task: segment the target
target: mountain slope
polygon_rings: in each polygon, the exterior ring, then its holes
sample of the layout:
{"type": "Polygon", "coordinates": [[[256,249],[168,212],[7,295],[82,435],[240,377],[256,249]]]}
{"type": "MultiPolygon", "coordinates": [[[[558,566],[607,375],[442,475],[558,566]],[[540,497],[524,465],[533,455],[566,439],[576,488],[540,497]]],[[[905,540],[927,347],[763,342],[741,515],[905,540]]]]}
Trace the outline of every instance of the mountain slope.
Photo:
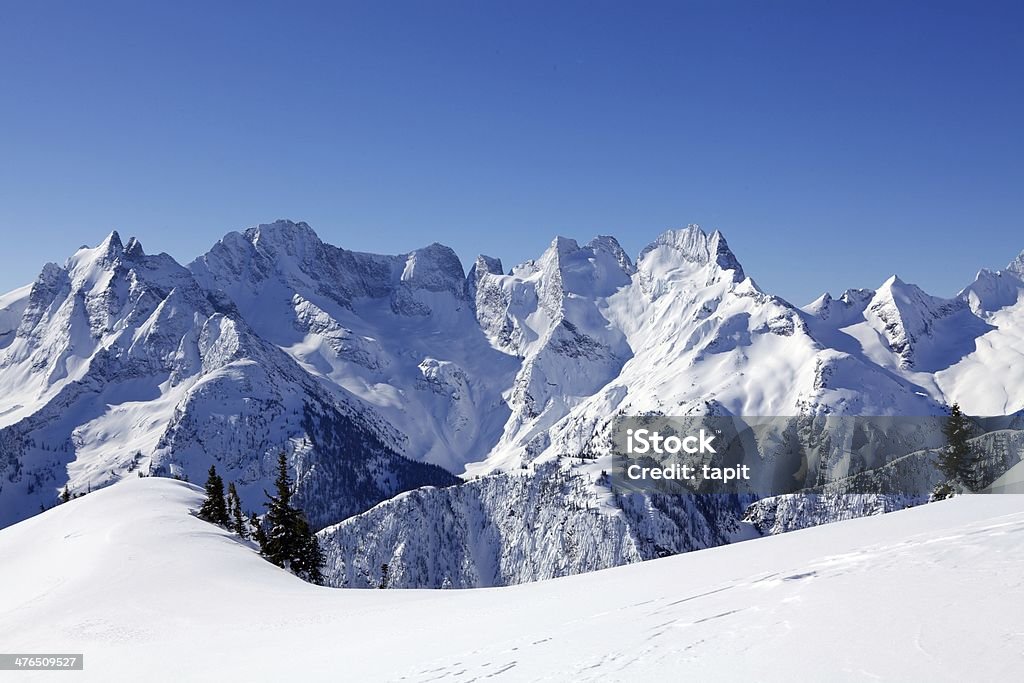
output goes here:
{"type": "MultiPolygon", "coordinates": [[[[615,415],[938,415],[943,408],[913,383],[857,354],[826,347],[816,336],[804,313],[762,291],[745,273],[723,237],[692,226],[664,234],[642,252],[635,266],[618,258],[597,259],[593,249],[557,239],[539,263],[529,263],[506,276],[491,272],[476,276],[478,306],[489,329],[512,329],[508,339],[526,357],[516,390],[532,379],[531,368],[542,367],[540,387],[512,393],[513,418],[502,442],[486,460],[468,470],[490,475],[455,489],[427,491],[393,500],[321,532],[330,553],[327,574],[333,585],[371,585],[382,562],[407,587],[474,586],[521,582],[604,568],[726,543],[753,533],[741,523],[748,500],[616,495],[610,490],[609,430],[615,415]],[[553,344],[550,331],[564,325],[567,308],[589,322],[584,343],[553,344]],[[566,288],[562,264],[575,258],[575,288],[566,288]],[[614,374],[601,362],[610,358],[624,359],[614,374]],[[603,264],[616,279],[591,275],[603,264]],[[589,291],[589,299],[576,306],[578,291],[589,291]],[[589,371],[585,381],[573,376],[582,369],[589,371]],[[595,281],[614,285],[594,288],[595,281]]],[[[808,468],[823,482],[846,476],[845,461],[838,457],[832,462],[812,461],[808,468]]]]}
{"type": "MultiPolygon", "coordinates": [[[[501,671],[508,680],[663,680],[669,671],[707,680],[926,680],[1007,679],[1024,666],[1017,615],[1024,606],[1018,568],[1024,563],[1024,547],[1016,539],[1024,529],[1024,505],[1020,496],[969,496],[905,511],[831,525],[591,574],[509,588],[457,591],[344,591],[310,586],[259,558],[251,548],[188,513],[202,502],[196,486],[154,478],[126,481],[0,531],[0,603],[6,606],[0,637],[9,651],[85,653],[82,681],[281,680],[336,680],[339,674],[361,680],[475,680],[501,671]]],[[[24,674],[25,680],[48,680],[54,676],[24,674]]]]}
{"type": "Polygon", "coordinates": [[[476,322],[461,263],[452,250],[437,243],[404,255],[388,256],[352,252],[323,243],[307,224],[281,221],[226,235],[209,252],[189,265],[196,278],[208,291],[223,291],[249,326],[262,338],[281,348],[326,389],[357,397],[395,428],[395,450],[409,458],[439,465],[460,473],[467,463],[479,459],[495,445],[510,412],[501,396],[519,368],[519,359],[492,348],[476,322]]]}
{"type": "Polygon", "coordinates": [[[320,526],[345,518],[399,492],[425,484],[449,485],[455,479],[438,468],[408,461],[395,452],[397,440],[389,424],[351,395],[326,390],[280,349],[253,332],[219,290],[204,290],[188,271],[165,254],[148,256],[134,239],[124,245],[115,231],[98,248],[78,250],[63,267],[49,263],[32,287],[13,338],[0,353],[0,505],[0,525],[10,524],[53,504],[61,488],[79,494],[140,472],[201,480],[212,463],[237,484],[246,508],[258,511],[270,481],[277,452],[287,450],[299,485],[298,498],[313,523],[320,526]]]}

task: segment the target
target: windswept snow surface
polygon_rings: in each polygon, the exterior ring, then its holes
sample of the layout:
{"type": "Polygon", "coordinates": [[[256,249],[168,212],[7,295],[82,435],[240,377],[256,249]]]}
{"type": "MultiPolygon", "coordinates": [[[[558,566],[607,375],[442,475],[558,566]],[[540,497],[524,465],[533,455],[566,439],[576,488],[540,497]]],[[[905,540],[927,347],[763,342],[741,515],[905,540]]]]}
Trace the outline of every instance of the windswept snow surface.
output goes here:
{"type": "Polygon", "coordinates": [[[172,479],[129,479],[0,531],[0,642],[6,652],[83,652],[84,673],[23,673],[17,680],[136,681],[249,680],[467,681],[490,679],[513,681],[808,680],[1013,680],[1024,670],[1024,633],[1019,616],[1024,608],[1024,496],[973,496],[589,574],[505,588],[470,590],[341,590],[309,586],[259,558],[252,548],[188,513],[202,502],[198,488],[172,479]]]}

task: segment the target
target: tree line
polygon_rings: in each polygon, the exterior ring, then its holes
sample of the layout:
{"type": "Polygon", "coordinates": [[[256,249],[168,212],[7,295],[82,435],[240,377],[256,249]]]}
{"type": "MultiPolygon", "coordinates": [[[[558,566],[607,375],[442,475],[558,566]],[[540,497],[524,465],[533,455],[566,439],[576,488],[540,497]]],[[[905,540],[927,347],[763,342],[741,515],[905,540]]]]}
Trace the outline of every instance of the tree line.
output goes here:
{"type": "Polygon", "coordinates": [[[261,518],[251,512],[246,520],[234,482],[230,483],[225,495],[223,479],[217,474],[215,466],[211,466],[205,486],[206,497],[197,514],[199,518],[227,529],[245,539],[251,538],[258,543],[261,555],[269,561],[312,583],[323,584],[322,570],[325,560],[318,541],[303,512],[291,504],[292,482],[289,476],[285,453],[281,452],[278,458],[277,474],[274,485],[275,495],[265,491],[267,512],[261,518]]]}

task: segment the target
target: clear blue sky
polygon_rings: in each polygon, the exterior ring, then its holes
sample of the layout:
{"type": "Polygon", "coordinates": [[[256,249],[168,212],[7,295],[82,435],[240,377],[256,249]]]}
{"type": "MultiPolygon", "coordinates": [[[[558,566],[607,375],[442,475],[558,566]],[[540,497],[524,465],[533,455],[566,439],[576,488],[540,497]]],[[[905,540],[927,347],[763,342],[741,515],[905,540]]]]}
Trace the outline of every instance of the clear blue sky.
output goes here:
{"type": "Polygon", "coordinates": [[[982,266],[1001,267],[1024,247],[1024,10],[1020,2],[593,2],[92,2],[7,0],[0,9],[0,291],[31,281],[46,260],[62,262],[81,243],[96,244],[112,227],[186,263],[230,230],[283,217],[310,222],[325,240],[346,248],[397,253],[437,240],[455,248],[467,263],[480,251],[502,258],[507,266],[539,254],[556,233],[585,240],[595,234],[615,234],[632,255],[665,228],[693,222],[723,231],[751,275],[765,288],[802,305],[822,291],[878,286],[892,271],[938,295],[952,295],[982,266]]]}

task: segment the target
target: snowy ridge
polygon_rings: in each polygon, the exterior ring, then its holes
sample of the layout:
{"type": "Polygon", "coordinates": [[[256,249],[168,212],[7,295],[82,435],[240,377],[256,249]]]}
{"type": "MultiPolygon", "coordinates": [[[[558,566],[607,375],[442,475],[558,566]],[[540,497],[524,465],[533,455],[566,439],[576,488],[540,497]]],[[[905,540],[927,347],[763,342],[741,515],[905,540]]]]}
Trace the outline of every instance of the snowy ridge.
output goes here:
{"type": "Polygon", "coordinates": [[[665,496],[629,495],[595,501],[591,488],[596,475],[551,463],[527,474],[486,476],[456,487],[412,491],[385,502],[367,512],[318,533],[326,553],[328,586],[363,588],[379,586],[381,564],[389,564],[389,585],[396,588],[461,588],[503,586],[571,575],[716,546],[757,536],[755,529],[740,520],[750,500],[724,496],[675,499],[665,496]]]}

